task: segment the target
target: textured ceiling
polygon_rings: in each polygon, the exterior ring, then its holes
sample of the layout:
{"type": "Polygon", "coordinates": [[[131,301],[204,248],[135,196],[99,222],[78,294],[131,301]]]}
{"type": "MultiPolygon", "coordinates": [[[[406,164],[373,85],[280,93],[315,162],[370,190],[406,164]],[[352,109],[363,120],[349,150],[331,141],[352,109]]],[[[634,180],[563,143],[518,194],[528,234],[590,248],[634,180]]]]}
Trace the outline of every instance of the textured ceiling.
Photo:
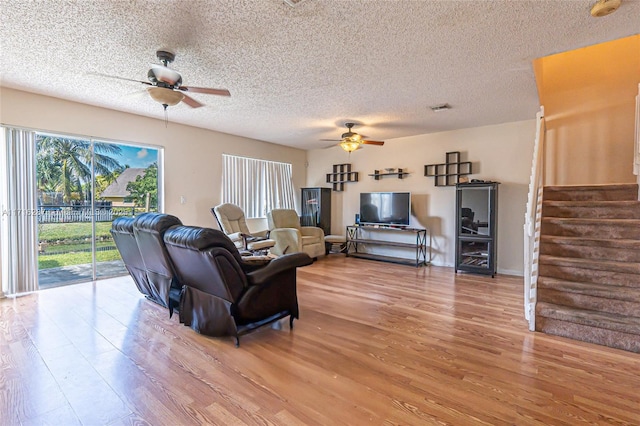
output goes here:
{"type": "Polygon", "coordinates": [[[104,0],[0,0],[0,85],[155,118],[164,118],[162,107],[150,99],[142,84],[100,77],[95,72],[144,81],[159,47],[175,51],[177,60],[169,66],[182,73],[183,85],[229,89],[231,98],[193,93],[192,97],[207,105],[195,110],[182,103],[169,109],[169,121],[306,149],[330,146],[322,138],[339,138],[346,120],[363,124],[354,130],[378,140],[534,118],[539,104],[532,66],[533,59],[639,33],[640,29],[640,0],[625,0],[617,13],[598,19],[589,16],[592,0],[475,1],[307,0],[292,8],[281,0],[154,1],[104,0]],[[447,102],[454,109],[434,114],[428,106],[447,102]]]}

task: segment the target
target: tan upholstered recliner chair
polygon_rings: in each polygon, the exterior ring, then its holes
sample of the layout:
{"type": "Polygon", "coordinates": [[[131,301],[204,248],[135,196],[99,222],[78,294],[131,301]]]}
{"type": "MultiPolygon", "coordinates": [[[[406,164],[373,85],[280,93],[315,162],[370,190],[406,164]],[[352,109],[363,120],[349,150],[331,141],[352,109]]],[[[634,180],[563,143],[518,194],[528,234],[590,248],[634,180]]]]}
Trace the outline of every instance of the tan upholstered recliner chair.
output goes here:
{"type": "Polygon", "coordinates": [[[267,213],[268,224],[270,231],[270,238],[276,241],[276,245],[270,251],[277,255],[299,252],[307,253],[310,257],[315,258],[325,254],[324,232],[321,228],[305,226],[300,226],[300,220],[296,211],[289,209],[275,209],[267,213]]]}
{"type": "Polygon", "coordinates": [[[261,251],[266,251],[277,244],[273,239],[269,239],[267,230],[251,233],[247,225],[244,212],[239,206],[230,203],[226,203],[217,206],[211,209],[214,216],[217,220],[222,232],[228,236],[239,250],[244,250],[252,252],[261,251]]]}

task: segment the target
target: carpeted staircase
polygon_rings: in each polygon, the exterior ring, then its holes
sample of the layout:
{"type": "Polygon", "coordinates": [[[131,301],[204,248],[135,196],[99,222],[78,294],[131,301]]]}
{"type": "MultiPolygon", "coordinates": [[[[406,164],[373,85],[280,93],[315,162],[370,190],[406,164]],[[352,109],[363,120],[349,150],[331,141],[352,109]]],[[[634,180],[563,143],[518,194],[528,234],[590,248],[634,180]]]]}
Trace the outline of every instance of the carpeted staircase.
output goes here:
{"type": "Polygon", "coordinates": [[[536,315],[536,330],[556,335],[640,353],[640,203],[638,199],[638,185],[632,184],[617,185],[571,186],[552,186],[544,188],[543,199],[536,315]]]}

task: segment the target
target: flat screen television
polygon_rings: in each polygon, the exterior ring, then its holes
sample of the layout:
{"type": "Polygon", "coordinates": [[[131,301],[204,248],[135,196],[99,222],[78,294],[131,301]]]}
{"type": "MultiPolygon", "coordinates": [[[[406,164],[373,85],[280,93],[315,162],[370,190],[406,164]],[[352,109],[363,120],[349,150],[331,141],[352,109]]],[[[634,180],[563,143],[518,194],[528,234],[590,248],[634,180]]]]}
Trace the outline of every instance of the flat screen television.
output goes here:
{"type": "Polygon", "coordinates": [[[360,223],[369,224],[396,225],[408,226],[410,217],[411,199],[409,192],[376,192],[372,193],[360,193],[360,209],[359,211],[360,223]]]}

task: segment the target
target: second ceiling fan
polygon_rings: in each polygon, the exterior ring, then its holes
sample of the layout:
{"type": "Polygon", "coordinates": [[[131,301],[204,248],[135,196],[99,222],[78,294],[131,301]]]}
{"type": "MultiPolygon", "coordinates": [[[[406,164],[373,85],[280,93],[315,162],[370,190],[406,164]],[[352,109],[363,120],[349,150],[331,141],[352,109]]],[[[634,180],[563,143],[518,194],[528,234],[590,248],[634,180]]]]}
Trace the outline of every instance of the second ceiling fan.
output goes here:
{"type": "Polygon", "coordinates": [[[384,145],[384,141],[379,141],[363,139],[362,135],[352,131],[352,127],[356,124],[352,122],[348,122],[344,124],[348,129],[348,131],[342,134],[341,138],[338,145],[344,150],[350,153],[360,148],[362,144],[376,145],[380,146],[384,145]]]}

